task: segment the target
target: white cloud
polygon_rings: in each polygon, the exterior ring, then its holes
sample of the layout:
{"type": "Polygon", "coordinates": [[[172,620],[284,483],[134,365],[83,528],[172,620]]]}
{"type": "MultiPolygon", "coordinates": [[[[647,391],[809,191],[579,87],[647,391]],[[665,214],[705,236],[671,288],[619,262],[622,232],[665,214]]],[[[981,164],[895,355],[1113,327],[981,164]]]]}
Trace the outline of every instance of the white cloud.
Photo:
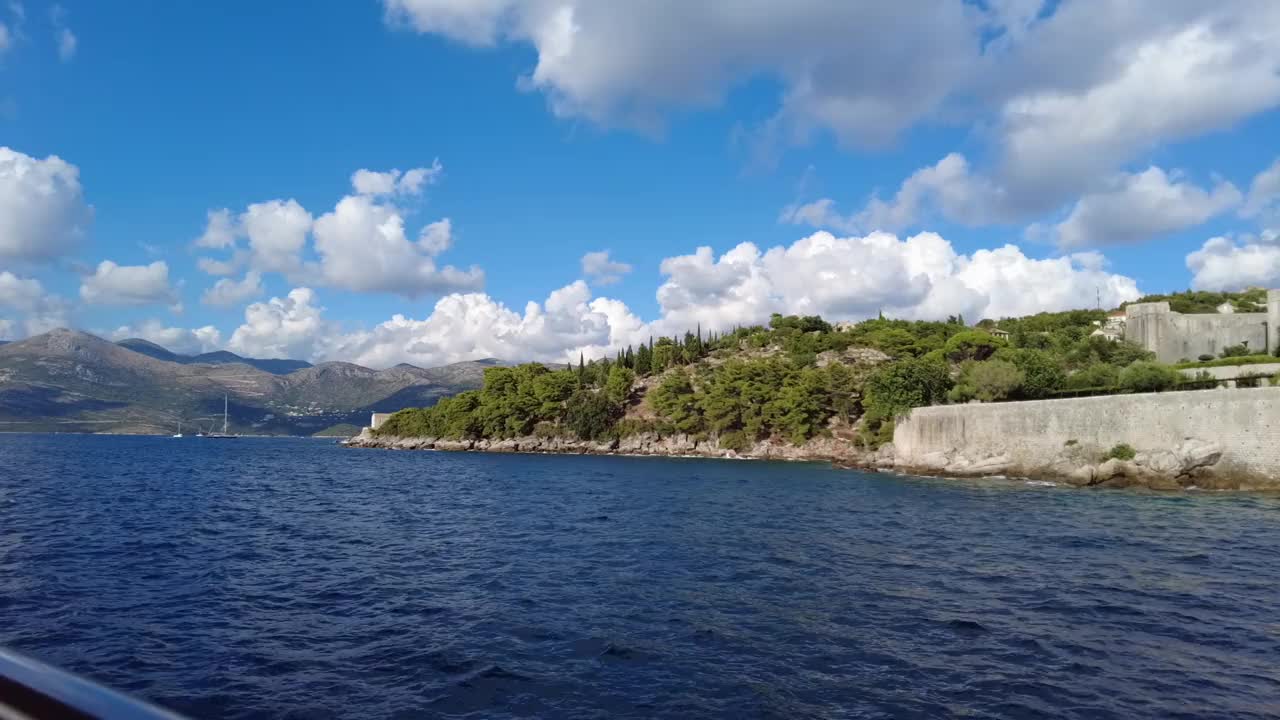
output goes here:
{"type": "Polygon", "coordinates": [[[426,185],[435,182],[444,169],[437,159],[431,167],[376,172],[362,169],[352,175],[353,194],[343,197],[332,211],[315,218],[295,200],[275,200],[250,205],[238,218],[226,209],[210,211],[205,231],[195,242],[196,246],[231,251],[226,258],[201,257],[196,265],[207,274],[229,276],[246,266],[257,273],[279,272],[292,282],[339,288],[356,292],[387,292],[409,297],[476,289],[483,284],[484,273],[477,267],[460,269],[450,265],[438,266],[435,258],[453,245],[453,226],[448,218],[425,224],[414,241],[406,233],[406,210],[396,202],[420,195],[426,185]],[[306,260],[308,234],[312,239],[315,261],[306,260]],[[241,247],[239,238],[248,238],[248,247],[241,247]]]}
{"type": "Polygon", "coordinates": [[[924,233],[904,239],[884,233],[842,238],[820,231],[793,244],[764,250],[746,242],[718,256],[709,248],[664,260],[661,267],[666,279],[657,292],[661,315],[645,322],[618,299],[594,296],[583,280],[553,291],[543,302],[528,302],[523,309],[511,308],[482,293],[450,294],[440,299],[424,320],[398,315],[367,330],[346,330],[324,319],[311,290],[297,288],[289,296],[251,305],[232,339],[233,349],[250,354],[294,357],[313,360],[341,359],[378,368],[404,362],[427,366],[492,356],[508,360],[576,361],[579,353],[596,358],[647,340],[651,335],[680,334],[699,325],[708,330],[765,322],[772,312],[818,314],[833,320],[854,320],[884,314],[907,319],[939,319],[958,313],[973,319],[1093,306],[1097,295],[1107,308],[1141,296],[1132,278],[1106,272],[1104,257],[1092,252],[1051,259],[1031,259],[1013,245],[962,255],[937,234],[924,233]]]}
{"type": "Polygon", "coordinates": [[[93,213],[83,200],[78,168],[53,155],[41,160],[5,147],[0,147],[0,259],[23,261],[46,261],[72,251],[85,235],[93,213]]]}
{"type": "Polygon", "coordinates": [[[1187,267],[1193,272],[1192,287],[1197,290],[1218,291],[1232,291],[1252,286],[1275,287],[1280,281],[1280,233],[1269,229],[1258,236],[1247,236],[1236,239],[1219,236],[1207,240],[1200,249],[1189,254],[1186,258],[1187,267]]]}
{"type": "Polygon", "coordinates": [[[417,246],[425,253],[433,256],[442,253],[450,248],[453,244],[452,225],[449,217],[438,221],[430,223],[423,228],[419,235],[417,246]]]}
{"type": "Polygon", "coordinates": [[[434,184],[442,174],[443,167],[437,158],[430,167],[414,168],[403,173],[398,169],[382,172],[359,169],[350,178],[354,190],[357,194],[377,196],[388,195],[420,195],[425,185],[434,184]]]}
{"type": "Polygon", "coordinates": [[[313,231],[315,250],[320,259],[318,280],[328,286],[359,292],[390,292],[408,297],[478,288],[483,284],[483,272],[475,267],[461,271],[453,266],[436,267],[433,254],[441,245],[441,232],[447,228],[439,225],[426,231],[418,244],[410,241],[405,232],[403,215],[397,207],[380,201],[369,195],[352,195],[341,199],[334,210],[315,220],[313,231]]]}
{"type": "Polygon", "coordinates": [[[783,210],[779,221],[852,233],[861,233],[879,230],[894,232],[919,225],[938,213],[955,222],[967,225],[979,225],[1003,219],[1004,190],[995,185],[987,178],[973,174],[966,158],[958,153],[950,153],[934,165],[918,169],[903,182],[889,202],[873,196],[859,212],[841,216],[830,197],[806,204],[789,206],[783,210]]]}
{"type": "Polygon", "coordinates": [[[239,226],[248,238],[250,253],[249,263],[254,270],[287,273],[296,272],[301,266],[300,254],[305,246],[307,234],[312,224],[312,216],[294,200],[285,201],[277,200],[249,205],[246,211],[239,218],[239,226]]]}
{"type": "Polygon", "coordinates": [[[323,308],[317,305],[315,293],[310,288],[295,288],[284,298],[275,298],[248,306],[245,311],[245,321],[233,333],[228,344],[229,349],[243,355],[261,358],[315,358],[323,353],[325,345],[335,333],[335,328],[322,318],[323,308]]]}
{"type": "Polygon", "coordinates": [[[66,28],[62,28],[57,31],[57,43],[59,59],[63,62],[69,62],[74,58],[76,51],[78,42],[77,38],[72,31],[66,28]]]}
{"type": "Polygon", "coordinates": [[[501,41],[532,45],[538,53],[536,65],[521,81],[522,86],[544,92],[557,116],[585,117],[597,123],[654,129],[665,109],[715,105],[734,87],[759,74],[779,80],[784,88],[776,123],[800,134],[812,126],[831,128],[845,142],[884,142],[900,129],[932,113],[953,88],[974,72],[980,59],[980,32],[989,19],[964,3],[911,0],[893,5],[816,0],[787,4],[758,0],[730,4],[665,0],[647,2],[563,0],[384,0],[387,16],[393,25],[446,36],[474,46],[492,46],[501,41]],[[891,47],[883,42],[885,37],[896,38],[891,47]]]}
{"type": "Polygon", "coordinates": [[[86,303],[110,305],[174,304],[178,302],[176,291],[170,286],[168,264],[164,261],[156,261],[148,265],[132,266],[123,266],[109,260],[103,260],[93,274],[84,278],[80,288],[80,296],[86,303]]]}
{"type": "Polygon", "coordinates": [[[633,269],[631,265],[611,259],[609,250],[586,253],[581,259],[582,272],[593,285],[601,286],[613,284],[618,282],[633,269]]]}
{"type": "Polygon", "coordinates": [[[49,13],[54,32],[59,59],[63,62],[69,62],[74,58],[77,47],[77,38],[66,25],[66,10],[59,4],[54,3],[50,8],[49,13]]]}
{"type": "Polygon", "coordinates": [[[6,329],[3,334],[8,337],[16,335],[21,327],[23,335],[34,335],[68,324],[69,305],[64,298],[47,293],[41,282],[33,278],[24,278],[7,271],[0,271],[0,315],[7,314],[12,317],[0,319],[6,329]]]}
{"type": "Polygon", "coordinates": [[[206,227],[202,235],[194,241],[196,247],[216,249],[233,248],[240,231],[230,210],[224,208],[222,209],[208,211],[206,227]]]}
{"type": "Polygon", "coordinates": [[[12,43],[12,36],[8,28],[4,23],[0,22],[0,56],[9,49],[12,43]]]}
{"type": "Polygon", "coordinates": [[[241,304],[262,294],[263,290],[259,273],[250,270],[241,281],[236,281],[229,278],[220,279],[202,294],[201,300],[203,304],[221,307],[227,307],[241,304]]]}
{"type": "Polygon", "coordinates": [[[1167,174],[1161,168],[1153,166],[1143,172],[1135,174],[1124,174],[1114,178],[1107,189],[1087,194],[1080,199],[1066,219],[1056,227],[1057,242],[1062,249],[1138,243],[1160,236],[1199,225],[1211,218],[1240,204],[1244,197],[1231,183],[1220,181],[1209,191],[1181,179],[1177,173],[1167,174]]]}
{"type": "Polygon", "coordinates": [[[666,259],[661,270],[669,277],[658,292],[665,327],[675,330],[697,324],[718,328],[761,321],[774,311],[789,314],[819,314],[832,320],[870,318],[882,310],[887,316],[914,319],[939,319],[958,312],[975,319],[1093,306],[1096,290],[1108,307],[1139,296],[1134,280],[1102,271],[1096,256],[1033,260],[1011,245],[966,255],[956,253],[948,241],[933,233],[922,233],[902,240],[887,233],[842,238],[820,231],[789,246],[762,251],[746,242],[716,258],[709,248],[700,248],[695,254],[666,259]]]}
{"type": "Polygon", "coordinates": [[[137,325],[125,325],[103,334],[108,338],[116,341],[133,338],[141,338],[157,344],[177,354],[195,355],[220,349],[222,345],[221,334],[217,328],[208,326],[192,329],[165,326],[162,322],[156,319],[148,319],[137,325]]]}
{"type": "Polygon", "coordinates": [[[1252,181],[1245,205],[1241,210],[1241,214],[1246,217],[1266,216],[1275,213],[1280,213],[1280,157],[1267,168],[1258,174],[1252,181]]]}

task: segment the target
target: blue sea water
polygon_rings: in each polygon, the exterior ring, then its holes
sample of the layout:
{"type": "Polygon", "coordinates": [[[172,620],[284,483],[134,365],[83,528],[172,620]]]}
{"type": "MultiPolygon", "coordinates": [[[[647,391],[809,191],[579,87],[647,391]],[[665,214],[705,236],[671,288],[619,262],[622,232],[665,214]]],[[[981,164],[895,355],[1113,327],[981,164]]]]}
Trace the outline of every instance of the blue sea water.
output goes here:
{"type": "Polygon", "coordinates": [[[195,717],[211,718],[935,718],[1259,718],[1280,716],[1280,500],[1268,496],[1085,491],[1008,481],[964,482],[865,474],[818,465],[637,458],[478,455],[343,449],[327,441],[0,435],[0,643],[195,717]]]}

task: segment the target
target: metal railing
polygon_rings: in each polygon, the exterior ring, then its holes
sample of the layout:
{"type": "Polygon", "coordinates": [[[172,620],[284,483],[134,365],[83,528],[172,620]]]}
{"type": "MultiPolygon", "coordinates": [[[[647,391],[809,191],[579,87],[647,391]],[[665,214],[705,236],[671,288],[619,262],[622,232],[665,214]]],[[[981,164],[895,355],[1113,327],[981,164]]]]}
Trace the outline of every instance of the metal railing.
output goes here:
{"type": "Polygon", "coordinates": [[[87,680],[5,649],[0,649],[0,720],[83,720],[87,719],[108,720],[182,720],[181,716],[113,691],[87,680]]]}

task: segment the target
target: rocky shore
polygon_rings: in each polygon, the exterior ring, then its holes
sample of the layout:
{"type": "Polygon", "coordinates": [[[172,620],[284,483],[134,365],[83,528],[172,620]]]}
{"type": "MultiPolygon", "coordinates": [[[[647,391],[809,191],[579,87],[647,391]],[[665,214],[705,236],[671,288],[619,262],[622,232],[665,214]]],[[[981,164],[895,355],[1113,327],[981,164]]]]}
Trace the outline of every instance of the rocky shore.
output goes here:
{"type": "Polygon", "coordinates": [[[803,445],[761,442],[742,452],[719,448],[715,443],[683,435],[661,437],[647,433],[613,441],[588,441],[559,437],[529,437],[500,440],[460,440],[375,436],[367,429],[347,443],[350,447],[413,450],[686,457],[760,460],[829,462],[847,468],[944,477],[971,478],[999,476],[1031,478],[1076,486],[1113,488],[1138,487],[1159,490],[1211,489],[1268,490],[1280,489],[1276,482],[1221,468],[1222,448],[1211,442],[1191,439],[1168,451],[1138,453],[1130,460],[1100,458],[1098,450],[1072,446],[1034,466],[1014,462],[1006,455],[971,457],[957,450],[935,453],[910,464],[899,462],[890,444],[875,451],[863,451],[847,441],[833,438],[814,439],[803,445]]]}

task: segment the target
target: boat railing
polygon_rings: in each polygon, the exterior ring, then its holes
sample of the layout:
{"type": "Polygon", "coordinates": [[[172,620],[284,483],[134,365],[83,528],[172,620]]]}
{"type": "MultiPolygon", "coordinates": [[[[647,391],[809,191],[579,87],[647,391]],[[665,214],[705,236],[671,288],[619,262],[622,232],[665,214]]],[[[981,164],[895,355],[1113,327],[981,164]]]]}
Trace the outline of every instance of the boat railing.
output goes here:
{"type": "Polygon", "coordinates": [[[180,716],[14,652],[0,648],[0,720],[84,720],[88,719],[105,720],[182,720],[180,716]]]}

